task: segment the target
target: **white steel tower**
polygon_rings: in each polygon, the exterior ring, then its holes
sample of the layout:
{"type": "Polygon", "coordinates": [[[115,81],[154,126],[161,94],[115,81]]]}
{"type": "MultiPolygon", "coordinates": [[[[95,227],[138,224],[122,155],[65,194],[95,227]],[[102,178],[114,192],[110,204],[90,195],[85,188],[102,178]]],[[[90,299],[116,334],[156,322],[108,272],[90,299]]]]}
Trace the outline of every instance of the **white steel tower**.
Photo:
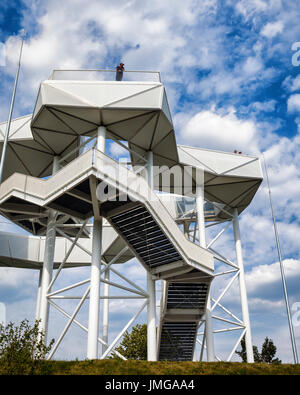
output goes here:
{"type": "Polygon", "coordinates": [[[233,325],[242,332],[228,358],[232,357],[240,341],[245,336],[248,362],[253,362],[250,326],[238,216],[250,203],[262,180],[259,160],[252,157],[177,145],[166,92],[158,73],[126,73],[123,81],[113,81],[112,75],[106,71],[72,70],[55,70],[48,80],[41,82],[33,114],[12,121],[4,171],[4,181],[0,186],[0,213],[34,235],[28,236],[2,234],[0,238],[1,264],[40,270],[36,315],[41,321],[41,327],[47,335],[50,306],[68,319],[48,358],[52,358],[73,323],[87,333],[87,359],[105,358],[115,349],[126,330],[131,326],[143,310],[147,308],[148,348],[148,360],[198,360],[196,344],[201,344],[200,359],[206,347],[208,362],[218,358],[214,345],[214,320],[218,319],[233,325]],[[113,340],[109,339],[109,301],[113,299],[142,299],[137,310],[113,340]],[[211,240],[207,237],[207,228],[225,222],[233,225],[236,259],[234,263],[212,247],[226,229],[211,240]],[[62,269],[90,265],[90,277],[60,289],[53,289],[62,269]],[[146,290],[139,286],[136,281],[120,272],[115,266],[128,261],[135,256],[146,272],[146,290]],[[222,305],[221,300],[235,279],[239,280],[242,315],[241,320],[222,305]],[[116,143],[129,152],[131,163],[121,163],[108,155],[107,144],[116,143]],[[234,275],[216,300],[212,295],[211,286],[213,279],[221,275],[234,275]],[[71,313],[64,310],[54,299],[79,299],[76,307],[71,313]],[[77,317],[84,303],[88,303],[88,323],[83,325],[77,317]],[[159,315],[156,311],[156,291],[158,282],[162,284],[162,294],[159,315]],[[214,261],[230,266],[231,270],[222,272],[216,271],[214,261]],[[216,307],[223,309],[231,318],[227,320],[214,314],[216,307]],[[86,290],[80,295],[67,296],[67,292],[84,286],[86,290]],[[128,292],[127,296],[117,296],[111,292],[112,288],[128,292]],[[27,248],[19,250],[20,243],[26,243],[27,248]],[[203,323],[205,327],[202,336],[200,330],[203,323]]]}

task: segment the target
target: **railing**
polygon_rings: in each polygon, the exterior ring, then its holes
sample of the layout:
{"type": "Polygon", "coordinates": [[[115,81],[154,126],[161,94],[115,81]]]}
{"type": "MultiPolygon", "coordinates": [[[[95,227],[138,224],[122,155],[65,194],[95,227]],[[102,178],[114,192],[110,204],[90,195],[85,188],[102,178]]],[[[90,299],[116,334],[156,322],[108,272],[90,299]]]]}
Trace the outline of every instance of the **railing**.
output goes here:
{"type": "MultiPolygon", "coordinates": [[[[64,70],[54,69],[49,77],[49,80],[56,80],[95,81],[116,81],[116,70],[103,70],[99,69],[81,70],[64,70]]],[[[154,71],[141,71],[127,70],[123,72],[123,76],[122,81],[140,81],[157,82],[161,82],[160,72],[154,71]]]]}
{"type": "MultiPolygon", "coordinates": [[[[196,202],[194,197],[183,196],[179,197],[176,197],[176,217],[179,219],[194,220],[196,216],[196,202]]],[[[204,211],[206,220],[214,219],[220,212],[222,209],[223,211],[224,204],[206,201],[204,205],[204,211]]]]}

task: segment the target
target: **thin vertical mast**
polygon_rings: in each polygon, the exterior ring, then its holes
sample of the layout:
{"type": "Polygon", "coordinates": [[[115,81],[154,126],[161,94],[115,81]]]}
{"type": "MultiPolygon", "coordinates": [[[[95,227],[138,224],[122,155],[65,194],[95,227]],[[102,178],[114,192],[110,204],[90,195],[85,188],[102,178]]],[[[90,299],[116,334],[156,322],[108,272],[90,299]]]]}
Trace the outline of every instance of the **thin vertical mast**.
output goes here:
{"type": "Polygon", "coordinates": [[[2,182],[4,165],[8,140],[10,129],[11,121],[13,110],[15,99],[16,90],[18,81],[21,62],[22,51],[26,32],[23,29],[22,41],[19,56],[17,69],[14,84],[13,92],[10,107],[8,121],[6,126],[6,130],[3,145],[1,158],[0,167],[0,185],[2,182]]]}
{"type": "Polygon", "coordinates": [[[273,222],[275,236],[278,255],[281,275],[284,293],[286,307],[290,334],[292,346],[293,355],[295,364],[299,364],[296,344],[294,332],[292,322],[288,296],[285,276],[284,269],[283,265],[279,239],[276,222],[273,206],[270,186],[267,168],[266,161],[263,154],[264,161],[264,165],[266,174],[269,196],[270,204],[273,222]]]}

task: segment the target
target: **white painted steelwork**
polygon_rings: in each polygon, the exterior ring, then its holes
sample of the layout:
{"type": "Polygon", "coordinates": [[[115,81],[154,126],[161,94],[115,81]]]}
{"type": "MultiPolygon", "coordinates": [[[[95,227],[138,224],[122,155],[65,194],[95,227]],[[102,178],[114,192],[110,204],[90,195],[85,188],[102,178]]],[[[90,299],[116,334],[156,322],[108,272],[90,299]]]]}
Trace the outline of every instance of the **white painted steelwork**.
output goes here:
{"type": "MultiPolygon", "coordinates": [[[[208,361],[219,359],[214,349],[213,334],[223,331],[243,330],[228,358],[230,360],[241,339],[245,335],[249,362],[251,362],[251,335],[237,217],[251,201],[262,180],[260,164],[257,158],[177,145],[170,111],[164,87],[160,81],[102,81],[92,78],[73,80],[74,71],[55,71],[50,79],[41,84],[33,114],[12,121],[9,136],[4,181],[0,186],[0,210],[3,215],[36,236],[0,234],[0,265],[43,269],[39,284],[36,314],[42,321],[42,327],[46,333],[49,304],[69,320],[48,357],[53,357],[71,325],[75,324],[88,333],[87,359],[105,358],[113,351],[125,332],[147,306],[148,340],[148,359],[154,361],[158,359],[192,360],[196,341],[201,343],[201,358],[206,347],[208,361]],[[174,194],[168,201],[154,191],[168,192],[154,166],[179,166],[192,180],[190,188],[185,190],[173,181],[167,186],[190,200],[190,211],[179,212],[178,199],[174,194]],[[143,301],[126,325],[109,345],[109,299],[143,299],[143,301]],[[147,291],[116,269],[114,264],[129,261],[134,255],[147,272],[147,291]],[[60,289],[52,290],[63,268],[91,265],[91,277],[60,289]],[[233,221],[235,231],[237,262],[232,262],[212,247],[233,221]],[[240,285],[243,315],[241,320],[222,305],[220,301],[238,277],[240,285]],[[109,140],[128,150],[131,158],[130,164],[121,165],[104,153],[109,140]],[[211,298],[210,287],[213,277],[234,274],[217,299],[211,298]],[[156,335],[156,297],[155,286],[157,281],[163,281],[157,340],[156,335]],[[224,222],[230,223],[207,244],[205,228],[224,222]],[[55,303],[55,299],[80,299],[71,315],[55,303]],[[76,317],[85,302],[89,303],[88,327],[79,322],[76,317]],[[101,185],[114,191],[115,200],[100,200],[97,191],[101,185]],[[230,266],[230,271],[214,272],[214,259],[230,266]],[[220,330],[212,329],[213,319],[235,326],[220,330]],[[197,329],[206,321],[203,340],[196,339],[197,329]],[[102,325],[102,339],[99,335],[100,300],[103,300],[102,325]],[[82,295],[66,294],[82,285],[87,287],[82,295]],[[213,312],[217,307],[230,315],[230,319],[218,316],[213,312]],[[127,295],[110,294],[111,287],[126,291],[127,295]],[[50,176],[53,160],[59,167],[50,176]],[[125,281],[126,285],[112,279],[111,274],[125,281]],[[195,202],[191,196],[193,188],[197,191],[195,202]],[[102,354],[98,354],[98,343],[102,343],[102,354]],[[194,174],[204,174],[201,182],[194,174]],[[15,249],[22,244],[29,248],[15,249]],[[32,151],[37,159],[32,163],[32,151]],[[52,269],[57,270],[52,279],[52,269]],[[63,72],[68,76],[62,81],[63,72]],[[86,151],[84,146],[93,145],[86,151]],[[179,229],[182,224],[184,233],[179,229]]],[[[0,125],[0,129],[6,129],[6,123],[0,125]]]]}

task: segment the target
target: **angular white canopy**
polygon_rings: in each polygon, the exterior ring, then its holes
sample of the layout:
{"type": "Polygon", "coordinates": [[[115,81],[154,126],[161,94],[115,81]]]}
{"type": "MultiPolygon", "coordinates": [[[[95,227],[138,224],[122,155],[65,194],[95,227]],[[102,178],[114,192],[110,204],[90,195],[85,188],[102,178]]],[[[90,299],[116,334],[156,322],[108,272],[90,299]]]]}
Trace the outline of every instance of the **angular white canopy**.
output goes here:
{"type": "MultiPolygon", "coordinates": [[[[43,177],[50,174],[52,170],[53,157],[53,153],[46,145],[41,142],[34,140],[32,134],[30,125],[32,116],[31,114],[12,120],[11,124],[5,161],[3,178],[5,179],[14,173],[17,172],[39,177],[43,177]]],[[[2,153],[2,148],[7,125],[8,123],[4,122],[0,124],[0,143],[1,155],[2,153]]]]}
{"type": "Polygon", "coordinates": [[[102,81],[73,81],[47,80],[41,84],[31,124],[34,139],[47,147],[52,152],[59,155],[77,141],[79,136],[92,136],[100,125],[106,126],[108,133],[107,137],[128,142],[130,147],[142,155],[147,151],[151,150],[154,154],[154,165],[177,163],[178,157],[173,126],[164,86],[158,82],[130,82],[102,81]]]}
{"type": "MultiPolygon", "coordinates": [[[[239,213],[243,211],[250,203],[253,198],[263,179],[262,171],[259,158],[253,156],[230,153],[193,147],[183,146],[178,145],[179,163],[184,166],[191,166],[192,168],[204,171],[204,188],[205,198],[210,201],[223,204],[225,210],[231,212],[233,208],[237,208],[239,213]]],[[[220,212],[220,216],[224,216],[224,212],[220,212]]]]}

